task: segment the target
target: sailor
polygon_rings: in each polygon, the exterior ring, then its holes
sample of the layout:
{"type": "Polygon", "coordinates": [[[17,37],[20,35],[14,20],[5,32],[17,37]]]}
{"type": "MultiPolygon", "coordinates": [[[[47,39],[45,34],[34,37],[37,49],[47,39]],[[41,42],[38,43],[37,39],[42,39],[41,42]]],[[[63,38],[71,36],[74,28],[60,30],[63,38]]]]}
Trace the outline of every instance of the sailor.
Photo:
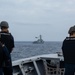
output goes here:
{"type": "Polygon", "coordinates": [[[63,42],[62,46],[62,50],[64,58],[65,68],[65,75],[74,75],[75,67],[75,25],[71,27],[70,28],[68,32],[69,36],[68,38],[67,36],[63,42]]]}
{"type": "Polygon", "coordinates": [[[11,62],[10,57],[10,55],[5,45],[0,42],[0,75],[4,75],[3,68],[3,66],[7,63],[9,63],[7,64],[8,68],[10,66],[8,65],[10,62],[11,62]]]}
{"type": "Polygon", "coordinates": [[[0,44],[0,75],[3,75],[3,69],[2,71],[3,67],[2,69],[3,61],[3,52],[1,42],[0,44]]]}
{"type": "MultiPolygon", "coordinates": [[[[14,47],[14,38],[11,33],[9,32],[8,28],[9,28],[8,22],[5,21],[3,21],[0,24],[1,31],[0,34],[1,34],[1,42],[2,44],[5,44],[6,47],[7,47],[8,51],[9,52],[9,55],[12,51],[14,47]]],[[[12,75],[13,72],[13,70],[12,70],[12,61],[11,64],[9,64],[10,65],[10,67],[7,67],[7,65],[6,64],[3,70],[4,70],[4,75],[12,75]],[[9,68],[7,69],[7,68],[9,68]],[[8,70],[8,69],[10,69],[8,70]]],[[[10,57],[10,59],[12,58],[10,57]]]]}

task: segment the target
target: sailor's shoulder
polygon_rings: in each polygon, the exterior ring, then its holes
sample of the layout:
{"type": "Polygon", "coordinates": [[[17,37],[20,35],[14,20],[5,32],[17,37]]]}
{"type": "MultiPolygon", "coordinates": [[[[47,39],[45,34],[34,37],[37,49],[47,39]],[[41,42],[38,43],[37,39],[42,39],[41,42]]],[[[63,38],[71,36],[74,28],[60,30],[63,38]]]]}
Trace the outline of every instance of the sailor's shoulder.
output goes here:
{"type": "Polygon", "coordinates": [[[66,37],[65,40],[75,40],[75,37],[66,37]]]}
{"type": "Polygon", "coordinates": [[[1,32],[0,31],[0,35],[11,35],[11,33],[1,32]]]}

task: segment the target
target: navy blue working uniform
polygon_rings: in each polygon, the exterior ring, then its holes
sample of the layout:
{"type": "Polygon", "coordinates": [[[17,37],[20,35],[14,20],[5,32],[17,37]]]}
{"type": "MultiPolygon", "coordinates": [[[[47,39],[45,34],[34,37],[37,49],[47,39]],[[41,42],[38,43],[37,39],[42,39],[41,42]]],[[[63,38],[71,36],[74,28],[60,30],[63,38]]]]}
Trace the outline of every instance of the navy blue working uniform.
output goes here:
{"type": "Polygon", "coordinates": [[[1,44],[0,45],[0,75],[3,75],[2,64],[3,66],[3,52],[1,44]]]}
{"type": "Polygon", "coordinates": [[[13,48],[14,48],[14,39],[12,35],[10,34],[12,33],[4,32],[0,32],[1,36],[1,43],[6,44],[4,45],[8,48],[9,52],[10,53],[11,53],[13,48]]]}
{"type": "Polygon", "coordinates": [[[6,46],[4,45],[3,47],[0,41],[0,75],[4,75],[3,66],[6,64],[9,68],[11,64],[10,55],[6,46]]]}
{"type": "Polygon", "coordinates": [[[63,75],[74,75],[75,69],[75,25],[71,27],[70,28],[68,32],[69,33],[69,37],[66,37],[63,42],[62,46],[62,50],[64,59],[65,67],[65,74],[63,75]]]}
{"type": "MultiPolygon", "coordinates": [[[[13,48],[14,48],[14,39],[12,35],[10,34],[12,33],[4,32],[0,32],[1,36],[1,40],[0,40],[3,45],[4,43],[7,48],[9,53],[10,54],[11,53],[13,48]]],[[[6,64],[5,65],[3,69],[4,73],[4,75],[12,75],[13,74],[12,63],[12,61],[10,61],[11,64],[8,64],[9,63],[6,64]],[[10,66],[8,68],[7,64],[10,66]]],[[[11,56],[10,56],[10,60],[11,60],[11,56]]]]}

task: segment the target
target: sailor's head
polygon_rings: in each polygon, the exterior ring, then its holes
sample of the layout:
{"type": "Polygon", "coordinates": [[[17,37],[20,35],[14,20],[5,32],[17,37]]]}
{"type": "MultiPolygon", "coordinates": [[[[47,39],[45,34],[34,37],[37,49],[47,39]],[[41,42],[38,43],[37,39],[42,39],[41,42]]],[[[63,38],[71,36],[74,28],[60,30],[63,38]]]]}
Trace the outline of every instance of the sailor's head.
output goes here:
{"type": "Polygon", "coordinates": [[[75,34],[75,25],[71,27],[70,28],[68,32],[69,35],[71,35],[75,34]]]}
{"type": "Polygon", "coordinates": [[[0,28],[9,28],[8,22],[4,21],[3,20],[0,24],[0,28]]]}

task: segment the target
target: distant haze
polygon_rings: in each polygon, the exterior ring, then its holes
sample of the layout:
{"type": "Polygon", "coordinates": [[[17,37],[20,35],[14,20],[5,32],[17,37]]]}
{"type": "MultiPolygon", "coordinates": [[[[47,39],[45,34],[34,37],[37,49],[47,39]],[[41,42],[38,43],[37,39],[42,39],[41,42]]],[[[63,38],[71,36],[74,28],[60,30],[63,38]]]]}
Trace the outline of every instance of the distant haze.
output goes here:
{"type": "Polygon", "coordinates": [[[75,0],[0,0],[0,22],[4,20],[8,22],[10,27],[9,31],[13,34],[15,41],[33,41],[38,40],[34,37],[38,37],[41,34],[44,41],[63,41],[66,36],[68,36],[68,30],[71,26],[75,25],[75,0]]]}

